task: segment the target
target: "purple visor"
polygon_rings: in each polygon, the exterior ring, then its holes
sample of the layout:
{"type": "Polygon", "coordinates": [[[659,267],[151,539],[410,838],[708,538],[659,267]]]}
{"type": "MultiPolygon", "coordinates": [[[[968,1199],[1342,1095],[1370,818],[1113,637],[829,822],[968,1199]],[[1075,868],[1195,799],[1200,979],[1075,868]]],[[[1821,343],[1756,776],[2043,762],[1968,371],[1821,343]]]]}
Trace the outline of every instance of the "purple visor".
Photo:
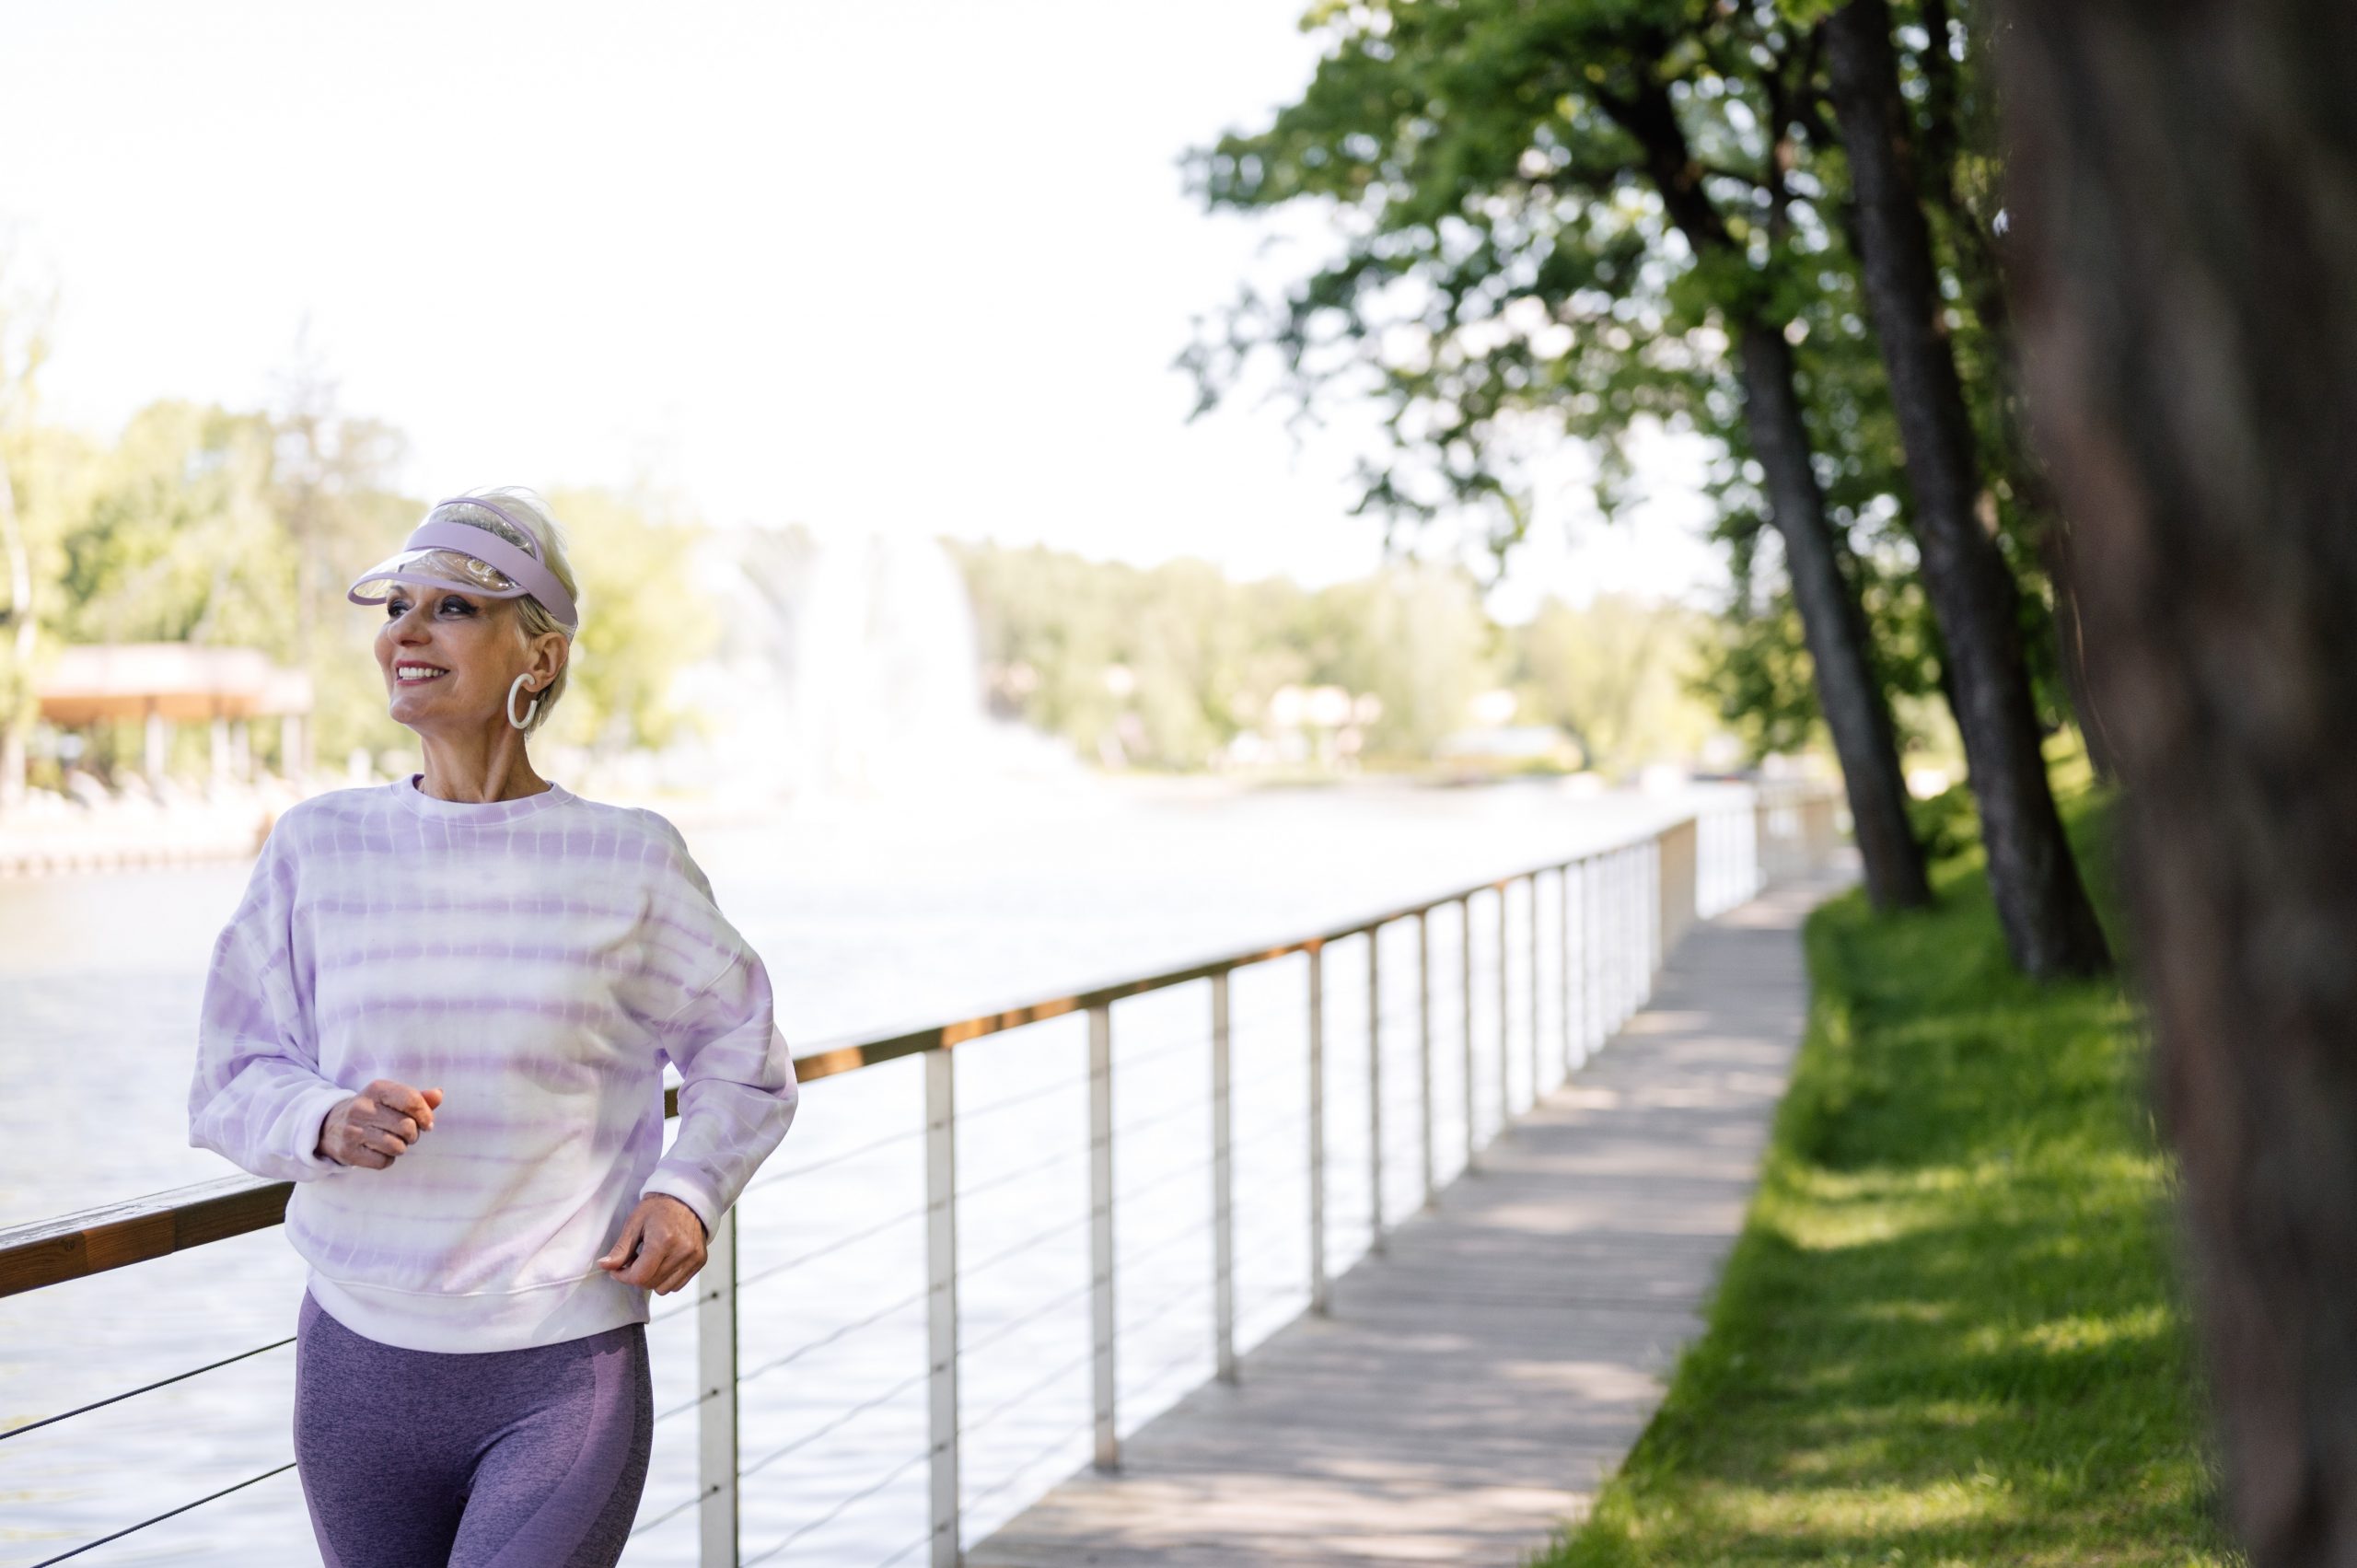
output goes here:
{"type": "Polygon", "coordinates": [[[428,585],[491,598],[534,597],[567,631],[577,631],[578,618],[574,598],[539,557],[533,534],[493,503],[478,497],[456,497],[436,504],[397,552],[355,578],[346,595],[354,604],[384,603],[396,583],[428,585]],[[470,510],[497,521],[498,530],[460,520],[470,510]]]}

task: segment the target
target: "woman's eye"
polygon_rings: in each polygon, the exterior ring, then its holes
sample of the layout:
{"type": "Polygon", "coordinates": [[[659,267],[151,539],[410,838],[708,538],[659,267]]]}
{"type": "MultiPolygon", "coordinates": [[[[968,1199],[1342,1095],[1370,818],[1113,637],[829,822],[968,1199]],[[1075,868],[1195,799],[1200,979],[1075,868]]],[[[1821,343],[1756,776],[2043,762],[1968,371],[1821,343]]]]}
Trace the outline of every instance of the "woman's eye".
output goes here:
{"type": "Polygon", "coordinates": [[[408,610],[408,601],[395,598],[389,598],[385,606],[388,619],[397,619],[408,610]]]}
{"type": "Polygon", "coordinates": [[[447,597],[441,601],[441,608],[445,610],[455,610],[469,614],[474,613],[475,607],[466,600],[447,597]]]}

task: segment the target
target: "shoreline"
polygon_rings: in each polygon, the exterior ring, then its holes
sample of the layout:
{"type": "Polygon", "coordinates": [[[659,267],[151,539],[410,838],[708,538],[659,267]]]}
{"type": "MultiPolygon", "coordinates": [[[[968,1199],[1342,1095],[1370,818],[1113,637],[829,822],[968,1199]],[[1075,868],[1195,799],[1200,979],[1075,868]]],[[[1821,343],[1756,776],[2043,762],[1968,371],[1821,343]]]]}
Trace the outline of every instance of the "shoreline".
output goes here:
{"type": "MultiPolygon", "coordinates": [[[[272,796],[233,805],[192,804],[176,809],[122,812],[127,820],[0,819],[0,880],[196,865],[256,856],[276,815],[303,796],[284,785],[272,796]]],[[[1263,792],[1331,790],[1399,792],[1532,785],[1575,793],[1603,791],[1602,781],[1585,774],[1503,773],[1488,777],[1402,771],[1318,777],[1222,773],[1109,773],[993,781],[997,788],[1050,792],[1078,787],[1147,800],[1206,801],[1263,792]]],[[[758,826],[796,813],[920,797],[884,791],[872,797],[815,802],[712,793],[695,796],[614,796],[613,803],[655,808],[686,830],[758,826]]]]}

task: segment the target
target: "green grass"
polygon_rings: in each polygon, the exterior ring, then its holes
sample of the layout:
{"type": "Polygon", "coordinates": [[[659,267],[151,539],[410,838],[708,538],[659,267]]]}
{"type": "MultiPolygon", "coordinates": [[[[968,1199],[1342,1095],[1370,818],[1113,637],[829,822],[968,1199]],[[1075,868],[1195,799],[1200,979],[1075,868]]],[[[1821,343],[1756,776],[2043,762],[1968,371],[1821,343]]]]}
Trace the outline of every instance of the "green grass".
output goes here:
{"type": "MultiPolygon", "coordinates": [[[[1939,868],[1937,909],[1876,918],[1854,891],[1817,911],[1805,933],[1814,993],[1805,1044],[1772,1134],[1760,1187],[1713,1300],[1707,1333],[1680,1360],[1663,1406],[1583,1526],[1534,1560],[1549,1568],[1631,1568],[1642,1564],[2219,1564],[2241,1562],[2223,1535],[2167,1214],[2169,1175],[2146,1108],[2142,1022],[2115,982],[2035,986],[2011,973],[1975,851],[1939,868]]],[[[2084,798],[2066,807],[2084,866],[2108,888],[2108,815],[2084,798]]]]}

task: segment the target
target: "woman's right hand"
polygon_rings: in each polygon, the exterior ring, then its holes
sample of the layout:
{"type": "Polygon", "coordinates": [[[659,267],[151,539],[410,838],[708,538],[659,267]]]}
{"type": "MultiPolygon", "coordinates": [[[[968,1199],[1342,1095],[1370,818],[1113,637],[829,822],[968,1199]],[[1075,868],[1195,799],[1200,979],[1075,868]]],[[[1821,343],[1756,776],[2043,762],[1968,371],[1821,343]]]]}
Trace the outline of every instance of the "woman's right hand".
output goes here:
{"type": "Polygon", "coordinates": [[[377,1169],[388,1167],[398,1156],[407,1151],[433,1123],[434,1109],[443,1101],[439,1087],[420,1090],[394,1080],[380,1078],[370,1083],[362,1092],[336,1105],[323,1121],[316,1152],[341,1164],[377,1169]]]}

